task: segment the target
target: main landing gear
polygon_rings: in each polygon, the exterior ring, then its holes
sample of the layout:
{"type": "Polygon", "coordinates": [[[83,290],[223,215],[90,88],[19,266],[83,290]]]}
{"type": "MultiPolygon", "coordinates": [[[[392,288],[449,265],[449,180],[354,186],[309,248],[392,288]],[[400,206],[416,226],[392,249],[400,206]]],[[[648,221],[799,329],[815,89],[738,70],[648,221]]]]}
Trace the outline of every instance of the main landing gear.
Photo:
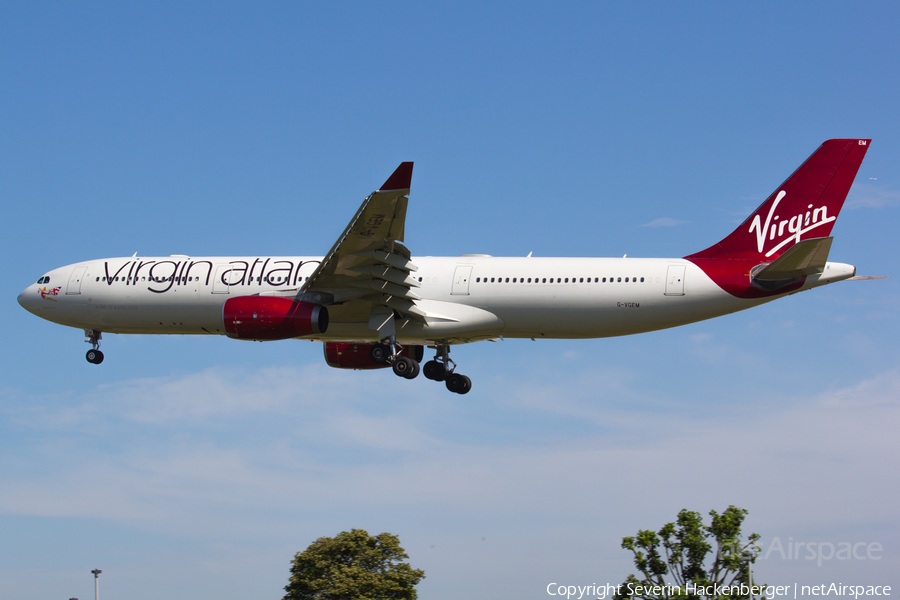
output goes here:
{"type": "Polygon", "coordinates": [[[461,374],[455,373],[456,363],[449,358],[449,345],[436,345],[436,355],[434,359],[426,363],[422,368],[423,373],[426,378],[435,381],[444,381],[446,386],[449,391],[460,394],[466,394],[472,389],[472,383],[470,378],[461,374]]]}
{"type": "Polygon", "coordinates": [[[417,377],[420,371],[419,363],[411,357],[401,355],[402,349],[396,342],[395,338],[392,336],[378,344],[373,345],[370,349],[370,357],[375,364],[389,364],[396,375],[408,379],[413,379],[417,377]]]}
{"type": "Polygon", "coordinates": [[[86,352],[86,358],[89,363],[96,364],[101,364],[104,358],[103,353],[99,350],[100,342],[102,336],[102,332],[91,329],[84,329],[86,342],[92,344],[92,349],[86,352]]]}
{"type": "MultiPolygon", "coordinates": [[[[438,382],[443,381],[449,391],[460,394],[467,394],[472,388],[471,379],[464,375],[455,373],[456,365],[449,357],[449,344],[436,344],[436,355],[434,359],[425,363],[421,369],[426,378],[438,382]]],[[[415,357],[402,355],[404,349],[396,343],[396,339],[392,337],[383,339],[380,343],[372,345],[369,352],[371,360],[377,364],[390,365],[396,375],[409,379],[417,377],[420,371],[420,366],[416,358],[421,359],[421,355],[415,357]]],[[[409,346],[410,350],[414,348],[421,350],[421,347],[409,346]]]]}

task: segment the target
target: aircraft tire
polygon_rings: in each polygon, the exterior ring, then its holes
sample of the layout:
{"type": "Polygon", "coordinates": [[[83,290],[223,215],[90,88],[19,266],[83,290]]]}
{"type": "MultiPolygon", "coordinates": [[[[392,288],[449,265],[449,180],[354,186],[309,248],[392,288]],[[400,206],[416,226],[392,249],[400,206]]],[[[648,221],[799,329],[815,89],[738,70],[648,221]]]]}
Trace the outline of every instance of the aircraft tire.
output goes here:
{"type": "Polygon", "coordinates": [[[94,364],[101,364],[104,358],[102,351],[91,349],[86,354],[86,358],[88,362],[94,364]]]}
{"type": "Polygon", "coordinates": [[[385,364],[388,356],[389,352],[387,348],[384,344],[375,344],[371,346],[369,351],[370,357],[373,362],[377,364],[385,364]]]}
{"type": "Polygon", "coordinates": [[[462,389],[458,393],[462,395],[467,393],[471,390],[472,386],[471,379],[467,376],[461,375],[464,381],[464,385],[462,389]]]}
{"type": "Polygon", "coordinates": [[[413,368],[414,361],[404,356],[397,356],[393,362],[392,367],[394,373],[398,376],[406,378],[410,378],[410,374],[414,372],[414,366],[413,368]]]}
{"type": "Polygon", "coordinates": [[[451,373],[445,381],[446,388],[450,391],[456,393],[465,393],[460,391],[464,388],[465,382],[465,378],[460,374],[455,373],[451,373]]]}
{"type": "Polygon", "coordinates": [[[415,360],[412,360],[412,370],[405,377],[410,380],[415,379],[419,375],[420,369],[420,365],[415,360]]]}
{"type": "Polygon", "coordinates": [[[422,367],[422,372],[427,379],[435,381],[443,381],[445,378],[444,364],[434,360],[432,360],[425,363],[422,367]]]}

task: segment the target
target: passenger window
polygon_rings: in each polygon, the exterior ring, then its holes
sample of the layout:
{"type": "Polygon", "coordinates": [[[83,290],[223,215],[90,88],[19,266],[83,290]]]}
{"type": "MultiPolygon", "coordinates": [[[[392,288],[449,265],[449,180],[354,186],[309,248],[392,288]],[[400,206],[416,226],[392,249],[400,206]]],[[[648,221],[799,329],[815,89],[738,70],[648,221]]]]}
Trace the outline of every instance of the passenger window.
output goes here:
{"type": "Polygon", "coordinates": [[[629,280],[629,279],[627,276],[625,279],[626,284],[628,282],[629,280]]]}
{"type": "Polygon", "coordinates": [[[507,277],[505,280],[506,284],[507,283],[509,282],[509,278],[507,277]]]}
{"type": "Polygon", "coordinates": [[[642,282],[644,282],[644,277],[641,277],[640,282],[644,283],[642,282]]]}
{"type": "Polygon", "coordinates": [[[495,282],[495,278],[493,276],[491,279],[491,283],[494,283],[495,282]]]}
{"type": "Polygon", "coordinates": [[[96,279],[97,283],[98,281],[99,283],[100,279],[98,276],[96,279]]]}
{"type": "Polygon", "coordinates": [[[516,283],[517,279],[516,281],[516,278],[513,278],[513,281],[511,282],[516,283]]]}
{"type": "Polygon", "coordinates": [[[616,280],[619,282],[623,281],[622,280],[622,278],[620,277],[616,280]]]}
{"type": "Polygon", "coordinates": [[[582,278],[580,278],[579,283],[583,283],[584,281],[584,279],[582,278]]]}

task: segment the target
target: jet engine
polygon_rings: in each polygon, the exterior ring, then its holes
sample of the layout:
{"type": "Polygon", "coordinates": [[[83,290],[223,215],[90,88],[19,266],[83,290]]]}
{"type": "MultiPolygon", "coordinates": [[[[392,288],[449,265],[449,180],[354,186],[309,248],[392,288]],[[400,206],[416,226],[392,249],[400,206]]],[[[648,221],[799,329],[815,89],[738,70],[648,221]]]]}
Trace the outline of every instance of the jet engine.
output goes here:
{"type": "Polygon", "coordinates": [[[245,340],[273,341],[323,333],[327,330],[329,320],[327,307],[297,301],[291,298],[272,296],[242,296],[228,299],[224,304],[222,313],[225,332],[228,337],[245,340]]]}
{"type": "MultiPolygon", "coordinates": [[[[386,368],[390,366],[382,357],[386,357],[389,351],[384,344],[363,344],[339,342],[324,342],[324,349],[325,358],[328,365],[335,368],[360,370],[386,368]]],[[[416,345],[408,345],[401,348],[400,355],[410,358],[418,363],[423,359],[425,347],[416,345]]]]}

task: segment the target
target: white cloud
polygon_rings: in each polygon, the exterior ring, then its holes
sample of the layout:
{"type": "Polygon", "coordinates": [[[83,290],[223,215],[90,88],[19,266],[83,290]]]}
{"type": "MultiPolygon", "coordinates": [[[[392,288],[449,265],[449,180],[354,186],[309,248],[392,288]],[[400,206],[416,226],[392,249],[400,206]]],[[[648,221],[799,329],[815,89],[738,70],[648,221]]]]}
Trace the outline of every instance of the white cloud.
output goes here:
{"type": "MultiPolygon", "coordinates": [[[[301,497],[307,510],[326,510],[353,506],[358,500],[351,490],[364,490],[368,501],[378,505],[440,506],[455,514],[520,511],[549,515],[560,505],[587,514],[610,481],[639,494],[646,481],[662,487],[696,509],[732,502],[778,503],[761,489],[771,487],[791,497],[827,497],[818,510],[771,510],[810,527],[840,518],[860,520],[892,516],[892,500],[875,493],[860,499],[853,488],[885,480],[887,466],[900,464],[891,429],[900,416],[900,375],[895,370],[863,383],[773,410],[738,405],[713,417],[693,409],[648,411],[621,403],[595,402],[596,394],[642,400],[631,388],[632,375],[614,371],[544,387],[529,381],[510,391],[506,410],[580,420],[598,432],[566,439],[553,435],[536,444],[525,438],[487,444],[487,437],[464,442],[445,432],[444,424],[466,418],[467,407],[457,405],[444,414],[434,408],[410,412],[406,402],[376,415],[358,398],[341,405],[303,401],[310,389],[288,390],[265,369],[255,376],[239,376],[223,387],[198,388],[198,374],[166,381],[173,395],[206,407],[221,399],[230,410],[246,397],[245,411],[258,406],[252,399],[279,397],[278,411],[252,427],[271,427],[270,436],[240,432],[244,412],[233,417],[234,441],[189,437],[194,425],[173,423],[159,429],[160,439],[122,437],[109,447],[73,447],[69,439],[40,448],[33,459],[55,462],[57,469],[32,474],[22,470],[0,483],[3,510],[22,514],[87,516],[157,523],[162,529],[212,528],[224,511],[272,508],[287,510],[301,497]],[[724,475],[714,488],[690,482],[703,473],[724,475]],[[836,501],[866,506],[863,512],[835,512],[836,501]],[[745,475],[758,481],[759,492],[746,487],[745,475]],[[688,464],[701,470],[685,479],[688,464]],[[835,479],[846,484],[834,489],[835,479]]],[[[642,515],[655,504],[650,498],[614,504],[616,514],[642,515]]],[[[285,368],[277,373],[294,382],[306,370],[285,368]]],[[[126,429],[133,407],[110,419],[126,429]]],[[[763,395],[768,395],[764,379],[745,383],[763,395]]],[[[143,380],[126,385],[138,389],[157,387],[143,380]]],[[[210,414],[207,409],[184,414],[210,414]]]]}
{"type": "MultiPolygon", "coordinates": [[[[556,374],[552,379],[539,370],[479,381],[479,395],[456,396],[427,381],[407,382],[386,373],[348,373],[317,366],[203,371],[178,377],[148,378],[107,386],[65,399],[74,416],[64,425],[20,416],[19,424],[31,432],[0,471],[0,513],[69,519],[98,519],[148,533],[208,544],[223,539],[236,550],[197,555],[205,573],[225,561],[241,562],[241,548],[277,548],[287,540],[309,540],[355,526],[399,533],[416,566],[425,566],[444,591],[463,589],[452,581],[463,579],[493,586],[460,556],[505,556],[491,571],[519,578],[523,589],[559,572],[622,579],[628,570],[627,555],[617,548],[622,536],[672,520],[682,507],[704,512],[734,504],[751,510],[747,528],[769,538],[833,539],[836,531],[862,532],[896,522],[892,488],[900,462],[893,429],[900,418],[900,372],[892,370],[851,386],[822,392],[821,373],[801,372],[813,391],[806,396],[782,393],[764,368],[722,390],[723,404],[713,407],[674,395],[647,392],[644,370],[605,366],[556,374]],[[548,552],[556,541],[579,552],[548,552]],[[525,575],[504,565],[534,565],[525,575]]],[[[734,352],[711,334],[698,333],[686,339],[711,355],[734,352]]],[[[771,560],[764,567],[776,574],[792,565],[771,560]]],[[[887,532],[877,539],[887,548],[899,542],[887,532]]],[[[690,380],[672,379],[675,388],[693,387],[690,380]]]]}
{"type": "Polygon", "coordinates": [[[860,208],[880,208],[900,205],[900,191],[890,189],[884,186],[865,183],[856,184],[851,190],[846,201],[846,206],[851,209],[860,208]]]}
{"type": "Polygon", "coordinates": [[[690,221],[678,220],[669,217],[662,217],[641,225],[643,227],[669,227],[676,226],[688,223],[690,221]]]}

